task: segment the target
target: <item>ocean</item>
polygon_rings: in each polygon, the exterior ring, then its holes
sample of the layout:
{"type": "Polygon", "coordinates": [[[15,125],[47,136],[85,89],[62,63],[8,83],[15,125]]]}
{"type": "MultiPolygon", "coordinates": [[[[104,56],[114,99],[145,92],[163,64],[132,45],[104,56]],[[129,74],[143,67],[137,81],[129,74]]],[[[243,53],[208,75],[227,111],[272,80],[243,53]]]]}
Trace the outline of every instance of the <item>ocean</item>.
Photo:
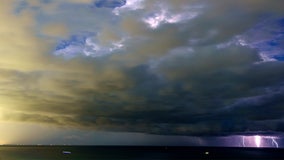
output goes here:
{"type": "Polygon", "coordinates": [[[244,160],[248,159],[253,160],[273,160],[275,159],[280,160],[284,160],[284,149],[268,148],[236,148],[214,147],[185,147],[163,146],[156,147],[138,146],[13,146],[0,146],[0,160],[203,160],[201,159],[210,160],[219,160],[223,159],[230,160],[244,160]]]}

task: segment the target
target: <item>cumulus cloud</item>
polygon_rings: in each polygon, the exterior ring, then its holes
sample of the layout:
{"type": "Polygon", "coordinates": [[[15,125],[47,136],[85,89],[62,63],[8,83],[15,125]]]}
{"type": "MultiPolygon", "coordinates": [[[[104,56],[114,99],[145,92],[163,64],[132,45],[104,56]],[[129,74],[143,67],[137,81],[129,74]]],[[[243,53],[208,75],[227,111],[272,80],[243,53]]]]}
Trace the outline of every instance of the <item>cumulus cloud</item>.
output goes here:
{"type": "Polygon", "coordinates": [[[114,9],[113,12],[115,15],[119,15],[121,13],[119,12],[127,11],[125,12],[130,11],[134,11],[139,9],[143,9],[144,8],[143,4],[144,0],[127,0],[125,4],[126,5],[120,6],[122,7],[116,8],[114,9]]]}
{"type": "Polygon", "coordinates": [[[189,20],[194,18],[199,14],[196,12],[188,12],[176,14],[171,14],[166,11],[167,10],[161,9],[160,13],[155,13],[154,16],[151,16],[144,19],[143,21],[148,24],[151,28],[155,29],[160,26],[160,25],[164,23],[168,23],[172,24],[173,23],[177,23],[189,20]]]}
{"type": "Polygon", "coordinates": [[[167,4],[159,3],[153,5],[157,5],[149,10],[148,16],[146,13],[146,17],[143,20],[149,27],[155,29],[159,27],[160,25],[170,23],[168,24],[182,23],[186,22],[192,19],[197,17],[200,13],[202,8],[205,8],[201,5],[197,6],[198,5],[183,4],[189,6],[183,7],[180,6],[176,8],[169,5],[167,4]],[[177,12],[177,8],[179,9],[177,12]]]}

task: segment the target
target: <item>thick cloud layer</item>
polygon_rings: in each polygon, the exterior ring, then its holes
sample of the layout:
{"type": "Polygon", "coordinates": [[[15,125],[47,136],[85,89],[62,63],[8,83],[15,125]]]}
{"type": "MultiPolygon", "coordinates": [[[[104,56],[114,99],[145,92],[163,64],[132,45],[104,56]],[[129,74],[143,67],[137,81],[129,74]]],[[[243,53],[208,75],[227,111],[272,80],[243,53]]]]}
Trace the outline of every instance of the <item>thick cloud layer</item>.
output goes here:
{"type": "Polygon", "coordinates": [[[50,0],[50,2],[26,0],[26,5],[6,3],[2,15],[16,11],[0,29],[0,33],[7,37],[0,48],[3,57],[0,61],[0,82],[1,120],[43,123],[94,130],[136,132],[169,135],[185,135],[204,136],[274,132],[283,132],[284,116],[284,105],[283,20],[284,14],[282,9],[283,1],[270,2],[263,0],[239,1],[227,0],[221,1],[161,0],[93,1],[61,1],[50,0]],[[5,33],[11,29],[5,26],[13,26],[14,35],[5,33]],[[15,26],[14,22],[19,19],[21,23],[15,26]],[[21,9],[11,7],[19,5],[21,9]]]}

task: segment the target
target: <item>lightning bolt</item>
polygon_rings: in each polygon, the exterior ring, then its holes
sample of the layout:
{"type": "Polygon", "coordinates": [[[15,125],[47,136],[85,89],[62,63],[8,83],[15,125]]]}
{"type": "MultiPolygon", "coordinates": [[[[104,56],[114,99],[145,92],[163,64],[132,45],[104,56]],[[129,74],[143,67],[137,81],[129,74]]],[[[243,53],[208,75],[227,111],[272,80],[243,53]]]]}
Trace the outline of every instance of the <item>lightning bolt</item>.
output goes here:
{"type": "Polygon", "coordinates": [[[242,136],[242,143],[243,147],[247,147],[245,145],[245,138],[246,137],[242,136]]]}
{"type": "Polygon", "coordinates": [[[272,136],[261,136],[255,135],[257,136],[241,136],[242,140],[241,144],[243,148],[244,147],[248,147],[251,146],[262,147],[260,146],[266,147],[264,146],[268,147],[272,147],[279,148],[279,145],[277,141],[278,137],[272,136]],[[261,139],[264,139],[263,143],[262,145],[261,139]],[[254,140],[254,145],[253,143],[254,140]],[[267,146],[268,145],[270,146],[267,146]]]}
{"type": "Polygon", "coordinates": [[[261,141],[262,137],[257,135],[255,137],[254,135],[254,140],[256,147],[260,147],[262,143],[261,141]]]}
{"type": "Polygon", "coordinates": [[[272,143],[273,144],[276,146],[277,149],[279,146],[277,142],[274,137],[271,137],[272,143]]]}

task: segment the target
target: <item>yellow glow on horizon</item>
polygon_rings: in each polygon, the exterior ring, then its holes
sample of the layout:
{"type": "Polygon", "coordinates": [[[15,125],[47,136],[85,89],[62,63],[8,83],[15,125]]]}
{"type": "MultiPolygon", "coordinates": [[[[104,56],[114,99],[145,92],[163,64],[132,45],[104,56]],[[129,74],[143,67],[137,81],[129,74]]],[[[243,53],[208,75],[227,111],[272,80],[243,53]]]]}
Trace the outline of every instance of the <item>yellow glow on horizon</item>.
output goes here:
{"type": "Polygon", "coordinates": [[[22,144],[35,144],[40,141],[43,140],[43,141],[51,136],[52,136],[57,133],[60,129],[55,127],[52,127],[48,125],[39,124],[35,123],[26,123],[28,122],[23,123],[19,122],[7,121],[6,122],[1,120],[0,123],[0,131],[1,129],[0,136],[0,145],[11,144],[11,145],[22,144]]]}
{"type": "Polygon", "coordinates": [[[9,144],[4,140],[0,140],[0,145],[4,145],[9,144]]]}

